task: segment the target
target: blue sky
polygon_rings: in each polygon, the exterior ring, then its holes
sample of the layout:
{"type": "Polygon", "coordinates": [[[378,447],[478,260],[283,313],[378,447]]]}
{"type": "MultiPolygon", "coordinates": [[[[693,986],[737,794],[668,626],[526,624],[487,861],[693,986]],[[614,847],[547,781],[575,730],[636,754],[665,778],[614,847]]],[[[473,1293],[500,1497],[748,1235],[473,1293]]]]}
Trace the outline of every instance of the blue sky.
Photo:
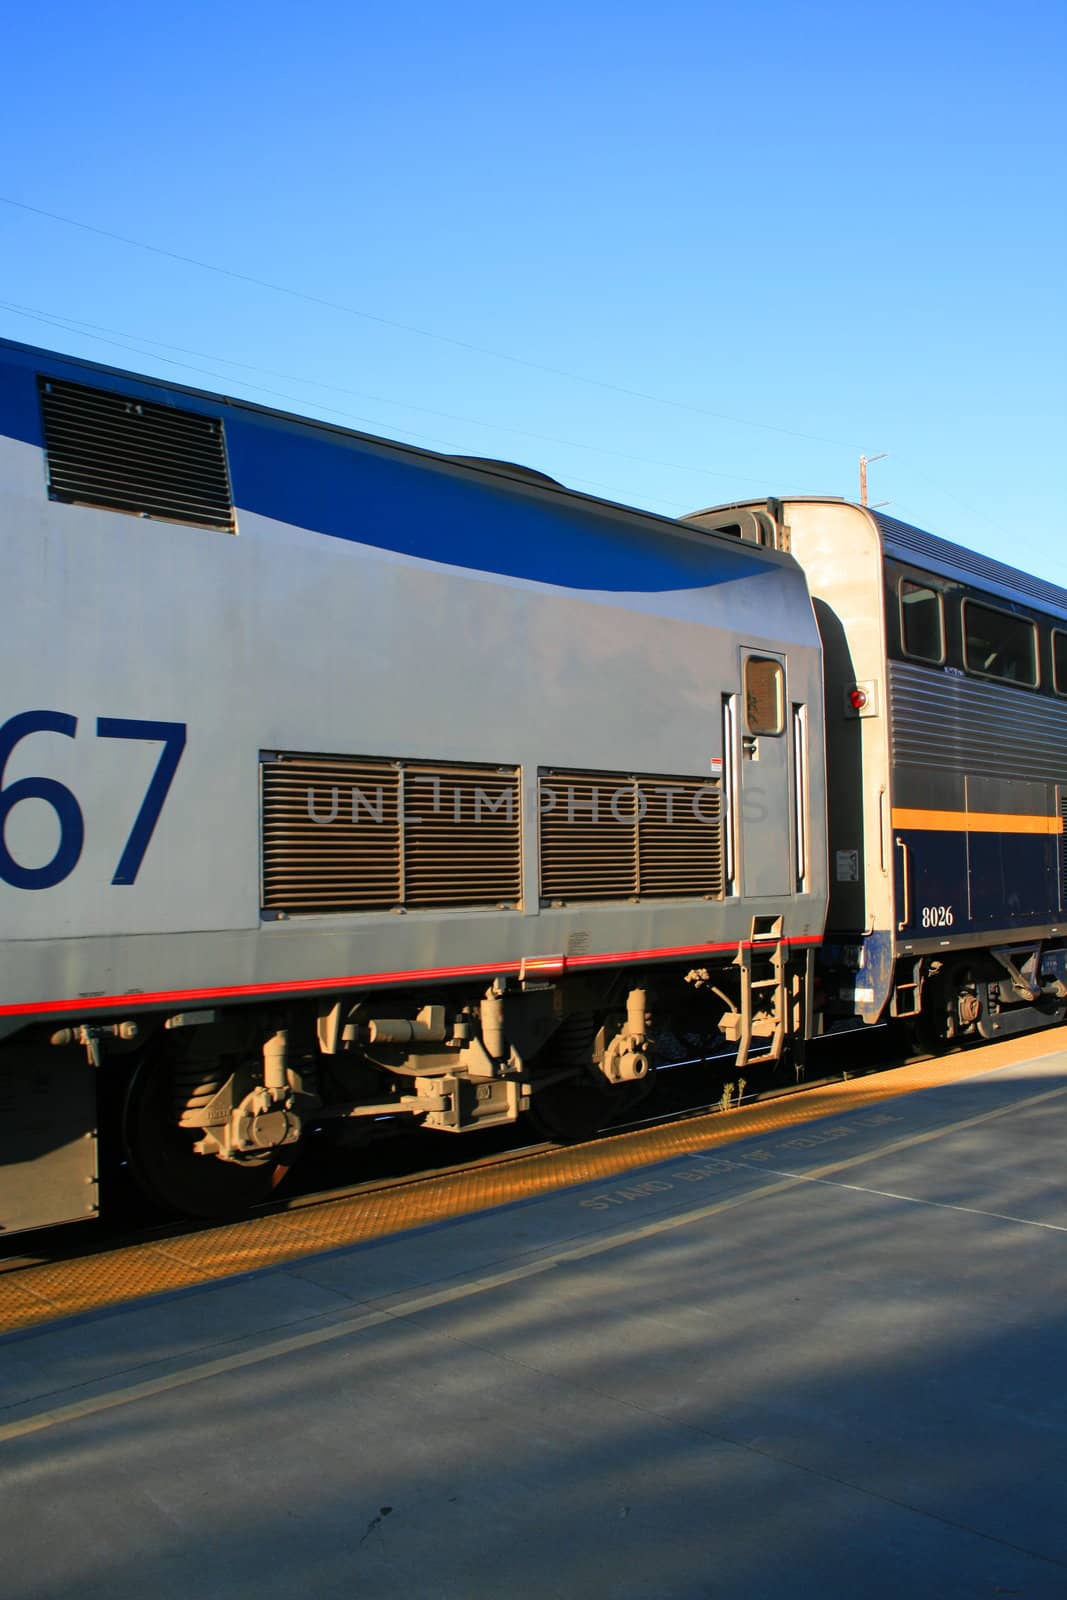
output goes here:
{"type": "Polygon", "coordinates": [[[761,493],[855,493],[859,452],[890,454],[871,468],[871,496],[899,516],[1067,584],[1061,488],[1067,387],[1063,96],[1067,14],[1060,3],[878,5],[545,3],[517,14],[483,3],[294,6],[243,1],[154,11],[46,0],[7,18],[0,137],[6,153],[0,204],[0,334],[447,450],[521,460],[580,488],[673,514],[761,493]],[[25,209],[25,205],[157,247],[150,252],[25,209]],[[204,270],[157,251],[191,256],[226,272],[204,270]],[[299,291],[282,294],[235,273],[299,291]]]}

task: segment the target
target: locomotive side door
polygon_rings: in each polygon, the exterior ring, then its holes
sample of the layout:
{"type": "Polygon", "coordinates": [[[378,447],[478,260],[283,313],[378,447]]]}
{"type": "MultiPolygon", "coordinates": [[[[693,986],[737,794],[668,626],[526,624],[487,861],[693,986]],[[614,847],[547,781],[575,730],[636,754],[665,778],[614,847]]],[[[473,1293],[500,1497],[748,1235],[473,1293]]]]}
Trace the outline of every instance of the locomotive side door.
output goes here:
{"type": "Polygon", "coordinates": [[[785,657],[770,652],[744,648],[741,653],[741,693],[738,760],[740,891],[744,898],[789,895],[792,887],[790,862],[792,838],[785,657]]]}

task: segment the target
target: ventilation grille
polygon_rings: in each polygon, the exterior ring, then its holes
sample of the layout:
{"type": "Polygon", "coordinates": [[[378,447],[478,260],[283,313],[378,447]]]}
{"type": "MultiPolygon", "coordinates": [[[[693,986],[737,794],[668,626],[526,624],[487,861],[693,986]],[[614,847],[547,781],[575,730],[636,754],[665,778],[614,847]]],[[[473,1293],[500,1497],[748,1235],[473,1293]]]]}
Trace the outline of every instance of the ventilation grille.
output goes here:
{"type": "Polygon", "coordinates": [[[49,471],[49,490],[51,498],[232,531],[234,520],[221,420],[131,397],[63,381],[39,379],[49,471]]]}
{"type": "Polygon", "coordinates": [[[723,882],[721,797],[718,784],[696,778],[601,772],[547,771],[539,779],[541,897],[550,902],[722,896],[723,882]]]}
{"type": "Polygon", "coordinates": [[[413,908],[515,905],[521,897],[519,780],[517,770],[342,757],[281,754],[262,763],[262,900],[264,909],[287,914],[370,911],[413,908]]]}

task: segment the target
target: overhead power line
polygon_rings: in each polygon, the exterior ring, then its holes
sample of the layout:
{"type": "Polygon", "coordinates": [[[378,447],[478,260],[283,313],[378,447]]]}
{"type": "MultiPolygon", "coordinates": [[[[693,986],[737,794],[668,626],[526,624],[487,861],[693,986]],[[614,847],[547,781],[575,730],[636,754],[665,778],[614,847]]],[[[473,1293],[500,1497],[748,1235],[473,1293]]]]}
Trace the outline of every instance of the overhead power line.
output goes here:
{"type": "Polygon", "coordinates": [[[742,426],[850,450],[855,447],[842,441],[745,418],[588,376],[403,322],[230,267],[184,254],[0,194],[0,203],[152,254],[370,322],[477,354],[640,400],[742,426]]]}
{"type": "MultiPolygon", "coordinates": [[[[45,325],[75,332],[103,343],[114,344],[114,339],[100,339],[99,335],[110,335],[129,343],[116,346],[140,354],[150,354],[137,346],[149,345],[252,372],[426,415],[612,457],[733,482],[765,486],[765,481],[749,475],[730,473],[693,464],[646,457],[631,451],[612,448],[465,415],[452,413],[404,400],[396,400],[349,387],[180,346],[142,334],[134,334],[41,308],[0,299],[0,308],[45,325]]],[[[168,357],[152,354],[150,358],[185,367],[189,371],[206,371],[186,363],[171,363],[168,357]]],[[[307,403],[262,386],[249,385],[299,404],[307,403]]],[[[358,419],[374,426],[388,426],[377,419],[362,417],[358,419]]],[[[204,373],[227,383],[233,380],[224,374],[204,373]]]]}
{"type": "MultiPolygon", "coordinates": [[[[767,490],[766,480],[726,473],[685,463],[671,462],[501,424],[371,394],[362,391],[173,344],[10,301],[0,300],[0,309],[135,354],[227,383],[231,376],[157,354],[161,348],[231,366],[446,419],[629,460],[757,486],[759,493],[767,490]],[[145,344],[157,347],[151,351],[140,348],[145,344]]],[[[1002,525],[909,462],[910,471],[936,492],[945,496],[1003,538],[1007,537],[1002,525]]],[[[461,443],[403,428],[409,438],[452,451],[464,449],[461,443]]],[[[350,422],[362,422],[376,428],[383,426],[381,419],[362,416],[320,403],[318,407],[350,422]]],[[[567,474],[571,483],[606,492],[614,499],[620,493],[615,485],[567,474]]],[[[304,398],[249,382],[251,389],[303,407],[304,398]]],[[[924,523],[924,516],[898,501],[894,504],[918,525],[924,523]]],[[[658,496],[661,505],[672,505],[684,511],[693,509],[690,502],[658,496]]],[[[1056,562],[1056,571],[1067,572],[1063,563],[1056,562]]]]}
{"type": "MultiPolygon", "coordinates": [[[[228,375],[142,349],[135,345],[97,334],[88,334],[94,341],[125,352],[147,356],[154,360],[227,383],[231,382],[228,375]]],[[[592,489],[601,497],[626,503],[634,503],[624,497],[616,485],[568,473],[568,486],[592,489]]],[[[409,440],[441,450],[466,453],[463,443],[405,428],[402,431],[409,440]]],[[[318,409],[329,413],[347,423],[364,423],[376,428],[381,425],[378,420],[320,403],[318,409]]],[[[289,401],[299,407],[307,403],[300,397],[259,384],[245,382],[247,387],[260,394],[289,401]]],[[[33,314],[31,319],[65,331],[79,333],[82,329],[71,320],[42,314],[33,314]]],[[[673,506],[682,513],[693,510],[692,502],[657,496],[660,505],[673,506]]],[[[0,308],[16,311],[20,315],[31,315],[6,302],[0,301],[0,308]]]]}

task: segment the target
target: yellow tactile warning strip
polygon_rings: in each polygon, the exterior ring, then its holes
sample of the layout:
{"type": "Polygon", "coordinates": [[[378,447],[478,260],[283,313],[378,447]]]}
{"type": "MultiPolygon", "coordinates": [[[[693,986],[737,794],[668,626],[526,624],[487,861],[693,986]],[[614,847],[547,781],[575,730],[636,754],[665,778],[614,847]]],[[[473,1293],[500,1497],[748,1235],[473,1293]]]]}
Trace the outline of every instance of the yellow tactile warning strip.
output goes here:
{"type": "Polygon", "coordinates": [[[897,808],[893,808],[892,815],[893,826],[904,830],[1033,834],[1052,835],[1064,832],[1063,818],[1057,816],[897,808]]]}
{"type": "Polygon", "coordinates": [[[535,1153],[503,1163],[435,1177],[388,1189],[201,1231],[179,1238],[109,1251],[63,1263],[30,1266],[0,1277],[0,1331],[9,1331],[297,1260],[331,1249],[372,1240],[580,1184],[610,1178],[635,1169],[846,1112],[853,1113],[912,1092],[946,1085],[1067,1049],[1067,1027],[985,1046],[982,1050],[916,1063],[724,1114],[717,1113],[579,1145],[535,1153]]]}

